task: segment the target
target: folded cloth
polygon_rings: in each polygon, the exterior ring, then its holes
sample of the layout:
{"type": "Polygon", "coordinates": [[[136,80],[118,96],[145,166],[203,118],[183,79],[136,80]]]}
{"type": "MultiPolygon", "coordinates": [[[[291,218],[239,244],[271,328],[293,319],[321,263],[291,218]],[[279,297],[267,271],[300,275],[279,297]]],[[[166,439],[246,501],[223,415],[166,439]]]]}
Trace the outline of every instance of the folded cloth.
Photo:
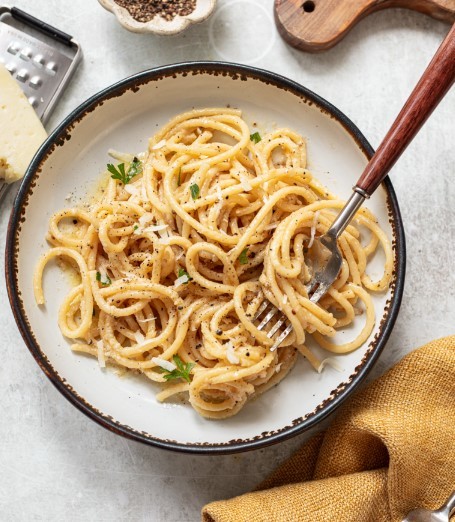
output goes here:
{"type": "Polygon", "coordinates": [[[351,397],[339,410],[333,423],[327,431],[312,438],[253,492],[228,500],[215,502],[203,507],[202,518],[204,522],[390,522],[401,521],[409,511],[417,507],[435,509],[441,505],[455,488],[455,336],[435,341],[411,353],[384,375],[351,397]]]}

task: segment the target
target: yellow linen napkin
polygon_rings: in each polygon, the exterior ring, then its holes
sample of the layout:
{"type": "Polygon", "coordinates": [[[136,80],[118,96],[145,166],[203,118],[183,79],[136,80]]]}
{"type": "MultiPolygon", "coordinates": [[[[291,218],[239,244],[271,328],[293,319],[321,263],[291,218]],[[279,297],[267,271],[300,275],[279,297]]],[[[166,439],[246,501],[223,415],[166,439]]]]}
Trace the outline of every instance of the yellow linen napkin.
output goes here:
{"type": "Polygon", "coordinates": [[[432,342],[408,355],[387,373],[353,396],[339,409],[335,420],[328,430],[311,439],[253,492],[229,500],[215,502],[203,507],[202,520],[207,522],[399,522],[411,510],[417,507],[435,509],[445,501],[455,487],[455,336],[432,342]]]}

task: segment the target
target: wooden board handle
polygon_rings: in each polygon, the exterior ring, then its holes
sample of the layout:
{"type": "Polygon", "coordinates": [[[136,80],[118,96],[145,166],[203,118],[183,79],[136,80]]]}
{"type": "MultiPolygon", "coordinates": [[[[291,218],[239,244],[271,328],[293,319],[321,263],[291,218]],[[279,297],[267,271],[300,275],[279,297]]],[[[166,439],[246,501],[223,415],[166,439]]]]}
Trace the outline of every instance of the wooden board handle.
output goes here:
{"type": "Polygon", "coordinates": [[[441,45],[405,104],[382,142],[368,164],[355,186],[368,195],[373,193],[388,173],[402,153],[409,144],[438,104],[452,86],[455,80],[455,23],[441,45]]]}
{"type": "Polygon", "coordinates": [[[333,46],[360,20],[372,12],[391,7],[399,7],[411,9],[424,13],[438,19],[451,23],[455,23],[455,0],[275,0],[275,20],[281,36],[291,45],[302,50],[313,52],[323,51],[333,46]]]}

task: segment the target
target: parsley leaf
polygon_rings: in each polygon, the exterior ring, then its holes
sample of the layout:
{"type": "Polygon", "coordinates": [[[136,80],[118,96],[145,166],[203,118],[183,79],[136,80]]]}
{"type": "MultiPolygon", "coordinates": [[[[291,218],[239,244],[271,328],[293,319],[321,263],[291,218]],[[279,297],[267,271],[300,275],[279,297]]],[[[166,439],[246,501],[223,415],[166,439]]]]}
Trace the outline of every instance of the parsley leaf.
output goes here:
{"type": "Polygon", "coordinates": [[[142,163],[135,157],[132,162],[131,162],[127,172],[125,170],[125,164],[123,163],[117,165],[117,168],[112,164],[107,164],[107,169],[111,174],[111,178],[120,180],[124,185],[128,184],[133,178],[142,172],[142,163]]]}
{"type": "Polygon", "coordinates": [[[250,135],[250,140],[257,144],[258,143],[263,139],[261,137],[258,131],[250,135]]]}
{"type": "Polygon", "coordinates": [[[184,284],[189,284],[187,283],[193,279],[193,278],[189,276],[189,275],[185,269],[181,268],[179,268],[178,272],[178,276],[179,278],[185,276],[188,278],[188,282],[187,280],[184,284]]]}
{"type": "Polygon", "coordinates": [[[109,276],[105,273],[103,275],[99,272],[97,270],[96,275],[96,280],[102,284],[104,286],[108,286],[112,284],[112,281],[109,276]]]}
{"type": "Polygon", "coordinates": [[[188,382],[191,382],[190,372],[195,365],[194,363],[184,363],[178,355],[174,355],[173,360],[177,368],[171,371],[163,369],[163,372],[165,372],[164,378],[167,381],[175,379],[182,378],[188,382]]]}
{"type": "Polygon", "coordinates": [[[246,249],[243,249],[239,256],[239,260],[240,264],[244,265],[248,264],[248,258],[247,254],[248,252],[248,248],[244,248],[246,249]]]}
{"type": "MultiPolygon", "coordinates": [[[[107,169],[111,174],[111,178],[115,179],[119,179],[121,182],[125,184],[125,181],[127,177],[127,175],[125,171],[125,167],[124,163],[120,163],[122,164],[119,164],[117,169],[113,164],[107,164],[107,169]]],[[[126,183],[128,182],[127,180],[126,183]]]]}
{"type": "Polygon", "coordinates": [[[198,185],[196,184],[192,184],[190,187],[191,197],[192,195],[193,200],[199,199],[198,198],[200,193],[200,189],[198,185]]]}

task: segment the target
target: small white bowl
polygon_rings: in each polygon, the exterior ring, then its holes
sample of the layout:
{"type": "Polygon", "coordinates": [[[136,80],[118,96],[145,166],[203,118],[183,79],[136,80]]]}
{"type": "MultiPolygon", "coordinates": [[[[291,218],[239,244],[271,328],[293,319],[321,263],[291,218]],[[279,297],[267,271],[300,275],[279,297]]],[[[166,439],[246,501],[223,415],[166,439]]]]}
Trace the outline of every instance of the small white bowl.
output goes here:
{"type": "Polygon", "coordinates": [[[214,9],[217,0],[196,0],[196,6],[193,12],[184,16],[177,15],[173,20],[169,21],[160,16],[156,16],[148,22],[139,22],[132,17],[126,8],[120,6],[113,0],[98,0],[103,7],[114,14],[123,27],[130,31],[138,33],[153,33],[161,35],[173,35],[181,32],[192,24],[202,22],[210,16],[214,9]]]}

